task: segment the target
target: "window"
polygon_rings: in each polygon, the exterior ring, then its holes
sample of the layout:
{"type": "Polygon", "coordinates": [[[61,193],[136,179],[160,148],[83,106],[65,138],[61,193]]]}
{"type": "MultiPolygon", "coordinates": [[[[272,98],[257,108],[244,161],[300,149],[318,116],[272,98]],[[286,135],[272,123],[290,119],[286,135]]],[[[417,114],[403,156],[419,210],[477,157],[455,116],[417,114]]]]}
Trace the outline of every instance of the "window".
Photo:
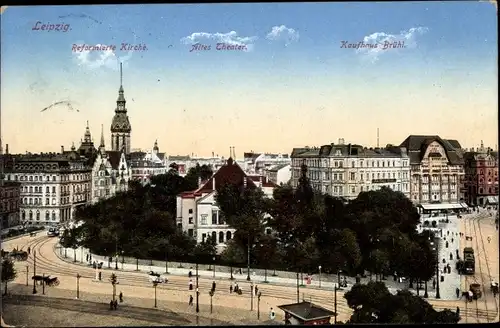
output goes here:
{"type": "Polygon", "coordinates": [[[355,172],[351,172],[350,175],[350,180],[355,180],[355,172]]]}
{"type": "Polygon", "coordinates": [[[218,224],[220,225],[224,225],[225,223],[223,216],[219,211],[218,216],[218,224]]]}
{"type": "Polygon", "coordinates": [[[29,220],[32,220],[33,218],[33,214],[31,210],[29,212],[29,220]]]}
{"type": "Polygon", "coordinates": [[[29,188],[29,192],[32,193],[33,192],[33,188],[31,185],[29,188]]]}
{"type": "Polygon", "coordinates": [[[50,201],[49,198],[46,198],[46,203],[45,201],[46,204],[44,205],[50,205],[50,201]]]}
{"type": "Polygon", "coordinates": [[[188,235],[189,237],[193,237],[194,235],[194,230],[192,229],[188,229],[188,235]]]}
{"type": "Polygon", "coordinates": [[[33,181],[33,177],[31,176],[29,176],[29,181],[33,181]]]}
{"type": "Polygon", "coordinates": [[[31,198],[29,198],[29,204],[32,205],[33,203],[33,199],[31,198]]]}
{"type": "Polygon", "coordinates": [[[56,188],[54,185],[52,188],[52,193],[56,193],[56,188]]]}
{"type": "Polygon", "coordinates": [[[21,212],[22,220],[25,221],[26,219],[26,214],[24,210],[21,212]]]}
{"type": "Polygon", "coordinates": [[[188,224],[193,224],[193,217],[189,217],[188,220],[188,224]]]}
{"type": "Polygon", "coordinates": [[[226,241],[228,241],[232,239],[232,235],[231,231],[227,231],[226,236],[226,241]]]}
{"type": "Polygon", "coordinates": [[[212,223],[213,225],[217,225],[218,219],[218,214],[217,212],[219,211],[215,210],[212,210],[212,223]]]}
{"type": "Polygon", "coordinates": [[[46,193],[49,193],[50,191],[50,189],[48,185],[46,188],[46,193]]]}
{"type": "Polygon", "coordinates": [[[193,209],[189,209],[188,213],[191,214],[193,213],[193,209]]]}
{"type": "Polygon", "coordinates": [[[217,235],[215,231],[213,231],[211,235],[211,241],[212,243],[216,243],[217,241],[217,235]]]}
{"type": "Polygon", "coordinates": [[[353,185],[351,188],[351,193],[355,194],[353,193],[355,193],[355,188],[353,185]]]}
{"type": "Polygon", "coordinates": [[[40,220],[40,211],[37,210],[36,215],[36,220],[40,220]]]}
{"type": "Polygon", "coordinates": [[[224,243],[224,232],[220,231],[222,232],[219,232],[219,243],[224,243]]]}
{"type": "Polygon", "coordinates": [[[365,191],[362,189],[364,189],[362,185],[360,188],[360,192],[361,192],[365,191]]]}
{"type": "Polygon", "coordinates": [[[208,234],[204,233],[202,235],[202,242],[206,242],[205,241],[207,235],[208,234]]]}
{"type": "Polygon", "coordinates": [[[352,164],[352,168],[355,168],[355,162],[353,160],[352,164]]]}
{"type": "Polygon", "coordinates": [[[56,198],[52,198],[52,205],[56,205],[56,198]]]}
{"type": "Polygon", "coordinates": [[[45,214],[45,219],[47,222],[50,218],[50,214],[49,211],[46,211],[45,214]]]}
{"type": "Polygon", "coordinates": [[[52,211],[52,220],[56,220],[56,215],[55,211],[52,211]]]}
{"type": "Polygon", "coordinates": [[[53,176],[52,179],[52,181],[56,181],[56,176],[53,176]]]}
{"type": "Polygon", "coordinates": [[[203,225],[207,225],[207,219],[208,215],[204,214],[202,214],[201,217],[201,224],[203,225]]]}

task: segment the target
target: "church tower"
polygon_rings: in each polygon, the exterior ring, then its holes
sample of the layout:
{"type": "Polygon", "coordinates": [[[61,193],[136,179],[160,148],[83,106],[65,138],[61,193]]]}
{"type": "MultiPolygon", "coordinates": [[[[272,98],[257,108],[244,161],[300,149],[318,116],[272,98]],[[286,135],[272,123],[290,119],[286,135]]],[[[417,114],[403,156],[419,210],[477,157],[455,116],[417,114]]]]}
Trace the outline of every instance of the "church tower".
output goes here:
{"type": "Polygon", "coordinates": [[[120,82],[119,95],[117,100],[117,104],[111,126],[111,149],[114,151],[121,151],[123,150],[126,154],[130,153],[130,143],[131,127],[127,113],[126,105],[126,101],[124,95],[124,91],[122,81],[122,63],[120,63],[120,82]]]}

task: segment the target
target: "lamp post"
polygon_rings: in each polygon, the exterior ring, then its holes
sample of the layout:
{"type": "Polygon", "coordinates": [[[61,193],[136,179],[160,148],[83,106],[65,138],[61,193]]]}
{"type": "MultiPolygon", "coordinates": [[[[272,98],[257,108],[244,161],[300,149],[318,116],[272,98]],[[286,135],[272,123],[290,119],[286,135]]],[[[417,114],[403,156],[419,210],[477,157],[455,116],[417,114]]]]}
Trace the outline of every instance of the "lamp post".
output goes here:
{"type": "Polygon", "coordinates": [[[118,254],[116,254],[115,259],[115,270],[118,270],[118,254]]]}
{"type": "Polygon", "coordinates": [[[42,275],[42,295],[45,295],[45,276],[43,272],[42,275]]]}
{"type": "Polygon", "coordinates": [[[257,313],[258,311],[257,316],[258,320],[260,320],[260,301],[262,293],[260,291],[257,296],[257,301],[258,299],[257,306],[257,313]]]}
{"type": "Polygon", "coordinates": [[[251,280],[250,275],[250,235],[248,235],[247,246],[247,281],[249,281],[251,280]]]}
{"type": "Polygon", "coordinates": [[[121,260],[122,264],[121,262],[122,266],[122,270],[124,270],[124,252],[122,249],[121,253],[122,257],[122,262],[121,260]]]}
{"type": "Polygon", "coordinates": [[[199,285],[198,268],[198,263],[196,263],[196,313],[199,313],[199,291],[198,287],[199,285]]]}
{"type": "Polygon", "coordinates": [[[321,265],[318,267],[319,271],[319,288],[321,288],[321,272],[322,266],[321,265]]]}
{"type": "Polygon", "coordinates": [[[250,287],[251,301],[251,306],[250,311],[253,311],[253,304],[254,288],[254,283],[252,282],[250,287]]]}
{"type": "MultiPolygon", "coordinates": [[[[34,277],[36,276],[36,250],[34,250],[33,253],[34,262],[33,265],[34,266],[33,273],[34,277]]],[[[37,293],[36,287],[36,283],[35,279],[33,279],[33,289],[32,293],[35,294],[37,293]]]]}
{"type": "Polygon", "coordinates": [[[340,283],[341,279],[340,275],[342,271],[340,270],[339,269],[337,273],[338,281],[338,285],[340,288],[340,283]]]}
{"type": "Polygon", "coordinates": [[[77,293],[76,298],[79,299],[79,280],[81,277],[78,272],[76,276],[77,282],[77,287],[76,291],[77,293]]]}
{"type": "Polygon", "coordinates": [[[334,284],[334,324],[338,323],[337,322],[337,285],[334,284]]]}
{"type": "Polygon", "coordinates": [[[214,264],[213,271],[213,277],[215,280],[215,273],[216,269],[215,264],[216,257],[214,255],[213,260],[213,266],[214,264]]]}
{"type": "Polygon", "coordinates": [[[210,312],[212,315],[213,311],[213,300],[214,292],[215,292],[214,290],[210,290],[209,292],[210,300],[210,312]]]}
{"type": "Polygon", "coordinates": [[[29,284],[29,277],[28,279],[29,275],[29,265],[26,265],[26,286],[30,285],[29,284]]]}
{"type": "Polygon", "coordinates": [[[156,280],[153,281],[154,293],[154,308],[157,308],[157,289],[158,281],[156,280]]]}
{"type": "Polygon", "coordinates": [[[113,291],[112,298],[113,302],[115,301],[116,293],[116,284],[118,284],[117,279],[117,277],[115,273],[112,273],[110,279],[111,285],[112,283],[113,291]]]}

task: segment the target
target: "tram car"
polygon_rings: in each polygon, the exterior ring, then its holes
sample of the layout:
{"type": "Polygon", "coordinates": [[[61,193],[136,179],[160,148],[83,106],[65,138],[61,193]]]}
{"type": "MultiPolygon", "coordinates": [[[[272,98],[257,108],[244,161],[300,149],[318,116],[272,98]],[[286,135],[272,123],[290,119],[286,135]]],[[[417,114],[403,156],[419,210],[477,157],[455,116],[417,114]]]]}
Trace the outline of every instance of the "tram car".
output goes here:
{"type": "Polygon", "coordinates": [[[59,236],[59,229],[55,228],[56,227],[53,227],[49,228],[47,232],[47,236],[51,237],[55,237],[59,236]]]}

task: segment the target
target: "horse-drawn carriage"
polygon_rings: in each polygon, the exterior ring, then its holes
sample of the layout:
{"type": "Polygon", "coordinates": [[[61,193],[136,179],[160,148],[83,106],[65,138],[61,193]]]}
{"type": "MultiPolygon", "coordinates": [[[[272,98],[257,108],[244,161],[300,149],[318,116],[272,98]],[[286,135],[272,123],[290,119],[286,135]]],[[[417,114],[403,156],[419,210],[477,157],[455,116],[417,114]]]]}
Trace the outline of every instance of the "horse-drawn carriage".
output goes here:
{"type": "Polygon", "coordinates": [[[151,271],[149,273],[149,279],[151,283],[157,282],[155,283],[167,283],[168,281],[169,280],[165,277],[160,277],[162,276],[158,273],[151,271]]]}
{"type": "Polygon", "coordinates": [[[57,277],[43,276],[38,275],[34,275],[32,278],[35,282],[36,283],[41,284],[39,285],[44,284],[48,286],[58,286],[60,282],[59,281],[57,277]]]}
{"type": "Polygon", "coordinates": [[[472,299],[476,300],[482,297],[481,284],[475,283],[471,284],[470,285],[470,290],[472,293],[472,299]]]}
{"type": "Polygon", "coordinates": [[[490,285],[491,292],[492,292],[494,296],[498,295],[499,291],[499,283],[497,282],[492,281],[490,285]]]}

